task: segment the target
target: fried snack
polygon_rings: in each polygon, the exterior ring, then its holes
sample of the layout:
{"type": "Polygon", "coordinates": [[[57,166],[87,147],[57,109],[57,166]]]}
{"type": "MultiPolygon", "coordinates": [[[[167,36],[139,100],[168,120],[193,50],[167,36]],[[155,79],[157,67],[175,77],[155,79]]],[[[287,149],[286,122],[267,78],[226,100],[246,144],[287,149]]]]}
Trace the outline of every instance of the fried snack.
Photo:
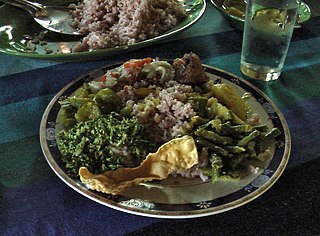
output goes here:
{"type": "Polygon", "coordinates": [[[127,188],[133,185],[138,185],[139,183],[154,180],[161,180],[166,178],[171,174],[180,171],[186,170],[198,163],[198,155],[194,140],[191,136],[185,136],[174,139],[164,144],[158,149],[156,153],[150,153],[142,163],[137,168],[120,168],[114,171],[108,171],[102,174],[95,175],[89,172],[87,168],[83,167],[79,169],[80,180],[87,185],[88,188],[94,190],[115,195],[127,188]]]}

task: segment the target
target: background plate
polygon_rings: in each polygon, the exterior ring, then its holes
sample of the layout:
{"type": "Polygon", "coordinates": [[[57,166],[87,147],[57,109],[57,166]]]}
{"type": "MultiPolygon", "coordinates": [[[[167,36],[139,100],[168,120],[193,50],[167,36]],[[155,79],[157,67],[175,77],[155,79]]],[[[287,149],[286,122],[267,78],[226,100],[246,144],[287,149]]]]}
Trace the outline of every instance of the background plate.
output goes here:
{"type": "Polygon", "coordinates": [[[106,206],[122,211],[134,214],[162,218],[191,218],[215,214],[229,210],[242,205],[256,198],[269,189],[280,176],[284,170],[289,158],[291,145],[290,133],[284,117],[276,106],[272,103],[268,97],[255,87],[246,81],[224,71],[208,66],[204,66],[209,77],[214,80],[219,79],[235,88],[237,92],[241,95],[248,92],[252,95],[248,101],[251,110],[259,114],[261,119],[261,123],[267,124],[269,128],[276,127],[281,131],[281,135],[277,139],[272,146],[273,158],[263,163],[251,163],[251,167],[247,171],[244,178],[238,181],[222,179],[213,184],[209,181],[203,182],[197,178],[193,179],[177,178],[172,177],[163,181],[142,184],[128,189],[120,195],[111,195],[89,190],[77,179],[73,179],[67,176],[56,142],[56,120],[60,107],[57,100],[62,96],[68,96],[84,83],[97,78],[110,69],[120,65],[118,65],[108,66],[92,72],[77,79],[69,84],[58,93],[52,100],[45,111],[41,122],[40,131],[40,136],[41,146],[46,159],[53,170],[64,182],[72,188],[86,197],[106,206]]]}
{"type": "MultiPolygon", "coordinates": [[[[242,28],[244,23],[246,3],[242,0],[210,0],[213,5],[218,9],[228,16],[229,18],[233,20],[237,27],[242,28]]],[[[311,16],[311,11],[308,5],[303,2],[301,2],[299,10],[299,14],[297,23],[296,27],[300,27],[300,23],[301,24],[309,20],[311,16]]]]}
{"type": "MultiPolygon", "coordinates": [[[[26,34],[33,37],[45,30],[42,27],[36,23],[28,12],[10,5],[4,5],[0,6],[0,52],[20,56],[47,59],[75,59],[79,60],[92,58],[97,59],[98,57],[109,56],[138,49],[153,44],[170,37],[188,28],[200,19],[204,12],[206,7],[206,0],[180,0],[187,12],[188,17],[180,23],[174,28],[157,37],[137,43],[131,45],[99,50],[88,52],[82,52],[70,53],[70,48],[82,37],[75,36],[63,35],[56,33],[51,33],[46,36],[47,45],[42,45],[38,44],[35,51],[31,51],[24,39],[26,34]],[[53,51],[49,55],[47,51],[53,51]]],[[[66,6],[70,3],[76,1],[66,0],[38,0],[38,2],[48,5],[62,5],[66,6]]]]}

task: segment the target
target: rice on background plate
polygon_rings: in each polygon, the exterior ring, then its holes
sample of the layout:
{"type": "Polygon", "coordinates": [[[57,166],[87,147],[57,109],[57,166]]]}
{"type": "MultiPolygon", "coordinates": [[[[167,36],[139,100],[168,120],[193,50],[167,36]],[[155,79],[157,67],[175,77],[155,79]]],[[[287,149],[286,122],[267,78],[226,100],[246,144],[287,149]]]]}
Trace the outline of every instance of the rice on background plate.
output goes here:
{"type": "Polygon", "coordinates": [[[78,28],[81,33],[87,34],[82,40],[73,47],[72,52],[88,51],[109,48],[119,46],[132,44],[158,36],[176,26],[182,20],[186,17],[186,13],[182,5],[175,0],[88,0],[84,0],[73,6],[76,9],[71,12],[74,19],[73,27],[78,28]]]}

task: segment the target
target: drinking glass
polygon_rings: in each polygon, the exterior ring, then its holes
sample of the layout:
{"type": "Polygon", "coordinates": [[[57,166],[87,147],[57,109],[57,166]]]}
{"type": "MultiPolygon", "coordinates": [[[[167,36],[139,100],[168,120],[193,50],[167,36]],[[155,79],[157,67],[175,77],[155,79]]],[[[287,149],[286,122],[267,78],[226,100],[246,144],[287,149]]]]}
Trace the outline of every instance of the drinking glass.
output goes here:
{"type": "Polygon", "coordinates": [[[240,67],[242,73],[250,78],[266,81],[270,81],[278,79],[281,73],[289,46],[297,17],[300,1],[301,0],[247,0],[242,48],[240,67]]]}

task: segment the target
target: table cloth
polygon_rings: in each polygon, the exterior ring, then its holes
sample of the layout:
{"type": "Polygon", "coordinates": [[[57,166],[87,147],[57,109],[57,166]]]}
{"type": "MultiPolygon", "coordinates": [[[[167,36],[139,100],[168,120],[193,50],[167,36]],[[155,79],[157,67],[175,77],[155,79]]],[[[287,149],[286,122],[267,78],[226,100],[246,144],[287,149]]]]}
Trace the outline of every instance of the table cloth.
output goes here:
{"type": "Polygon", "coordinates": [[[320,197],[320,150],[319,146],[320,120],[320,20],[319,0],[306,0],[312,11],[312,18],[299,28],[295,29],[282,75],[278,81],[268,83],[249,80],[268,95],[279,108],[287,121],[291,133],[292,145],[290,160],[284,173],[271,189],[254,201],[233,210],[216,215],[186,220],[166,220],[133,215],[114,210],[86,198],[69,187],[55,175],[47,163],[40,147],[39,138],[39,127],[41,118],[46,107],[54,95],[69,82],[86,73],[101,66],[134,58],[142,58],[147,56],[173,59],[191,51],[199,55],[204,63],[225,70],[238,76],[242,77],[239,67],[242,38],[242,31],[233,26],[231,21],[208,1],[206,10],[202,18],[189,29],[163,42],[135,51],[97,60],[77,61],[58,61],[24,58],[0,53],[0,235],[189,235],[319,235],[320,231],[319,221],[320,197]]]}

